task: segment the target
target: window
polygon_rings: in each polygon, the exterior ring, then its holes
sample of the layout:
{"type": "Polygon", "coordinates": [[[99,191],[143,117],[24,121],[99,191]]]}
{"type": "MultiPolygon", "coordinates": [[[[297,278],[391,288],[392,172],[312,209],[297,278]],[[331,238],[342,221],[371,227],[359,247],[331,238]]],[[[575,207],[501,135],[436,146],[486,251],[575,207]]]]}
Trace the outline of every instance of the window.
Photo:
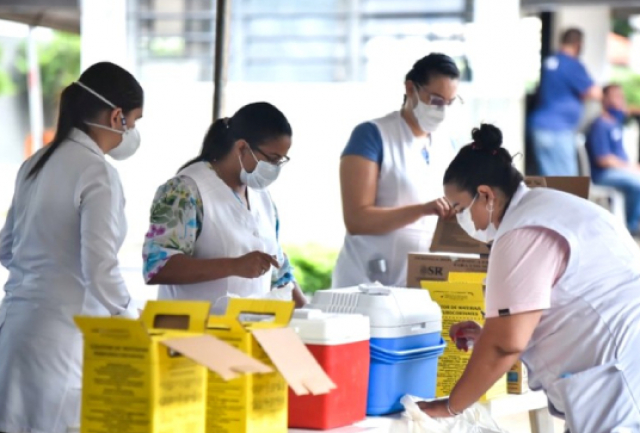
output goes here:
{"type": "MultiPolygon", "coordinates": [[[[372,66],[395,54],[395,43],[413,41],[415,50],[407,54],[416,59],[430,51],[444,51],[459,59],[461,69],[465,69],[463,46],[464,24],[471,20],[472,0],[296,0],[233,0],[231,6],[229,81],[265,81],[322,82],[367,81],[375,78],[370,71],[372,66]]],[[[138,62],[143,76],[180,71],[196,80],[212,80],[213,74],[215,27],[215,0],[129,0],[135,3],[132,16],[135,22],[138,62]]]]}

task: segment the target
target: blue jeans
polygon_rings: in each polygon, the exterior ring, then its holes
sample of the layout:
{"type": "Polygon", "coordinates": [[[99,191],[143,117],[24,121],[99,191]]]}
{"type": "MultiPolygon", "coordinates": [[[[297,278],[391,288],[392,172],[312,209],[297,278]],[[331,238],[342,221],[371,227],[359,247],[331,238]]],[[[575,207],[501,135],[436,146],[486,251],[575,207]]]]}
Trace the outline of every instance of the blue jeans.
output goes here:
{"type": "Polygon", "coordinates": [[[545,176],[578,176],[578,168],[576,142],[576,136],[574,131],[559,131],[539,129],[534,128],[531,132],[533,145],[540,175],[545,176]]]}
{"type": "Polygon", "coordinates": [[[630,232],[636,235],[639,231],[640,217],[640,172],[635,172],[622,169],[607,169],[598,174],[594,179],[594,183],[600,185],[613,187],[621,191],[625,197],[626,213],[627,225],[630,232]]]}

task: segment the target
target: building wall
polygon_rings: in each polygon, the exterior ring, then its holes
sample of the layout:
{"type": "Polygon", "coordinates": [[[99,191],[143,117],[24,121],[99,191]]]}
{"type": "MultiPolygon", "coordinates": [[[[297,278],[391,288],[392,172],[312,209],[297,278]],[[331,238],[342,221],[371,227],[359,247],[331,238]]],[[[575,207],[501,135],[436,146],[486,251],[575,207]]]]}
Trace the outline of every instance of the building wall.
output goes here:
{"type": "MultiPolygon", "coordinates": [[[[460,29],[466,41],[432,41],[418,35],[405,38],[384,35],[376,40],[374,53],[361,71],[363,80],[336,82],[296,82],[295,77],[285,82],[261,82],[231,81],[227,88],[225,115],[230,115],[245,103],[264,100],[274,103],[288,116],[294,131],[291,159],[271,191],[282,218],[282,244],[320,243],[338,249],[344,236],[338,174],[340,154],[353,128],[360,122],[381,116],[401,108],[404,76],[414,61],[433,50],[468,56],[474,73],[472,82],[461,83],[460,92],[466,103],[451,110],[444,128],[462,144],[469,142],[471,128],[483,121],[493,122],[503,129],[506,147],[514,154],[522,151],[524,86],[518,68],[518,50],[513,41],[518,30],[518,0],[475,0],[483,9],[480,21],[460,29]],[[495,18],[501,16],[502,26],[495,26],[495,18]],[[505,75],[505,60],[510,72],[505,75]]],[[[145,63],[138,59],[141,68],[129,67],[141,78],[146,96],[144,117],[137,126],[142,135],[142,146],[138,154],[128,161],[114,163],[120,173],[126,194],[129,234],[120,256],[125,277],[135,299],[155,297],[155,290],[144,285],[141,275],[141,249],[148,222],[149,208],[157,187],[174,175],[180,166],[199,152],[202,139],[211,122],[213,88],[211,83],[200,81],[197,76],[198,62],[145,63]]],[[[83,0],[83,66],[102,60],[111,60],[126,67],[139,53],[132,53],[140,40],[136,30],[122,13],[124,0],[83,0]],[[123,28],[128,29],[125,36],[104,37],[123,28]]],[[[443,8],[451,3],[439,2],[443,8]]]]}
{"type": "MultiPolygon", "coordinates": [[[[0,96],[0,113],[2,113],[0,140],[0,163],[9,164],[17,164],[22,161],[24,154],[24,142],[27,135],[29,126],[28,121],[28,108],[25,103],[26,99],[22,94],[15,93],[10,95],[4,95],[0,96]]],[[[15,60],[18,49],[23,40],[20,38],[14,37],[0,36],[0,46],[2,46],[3,56],[0,66],[3,70],[15,75],[15,60]]]]}
{"type": "Polygon", "coordinates": [[[585,38],[583,52],[581,58],[587,68],[597,83],[603,83],[610,78],[610,66],[608,62],[607,51],[607,41],[608,35],[611,30],[611,11],[610,7],[605,5],[599,6],[563,6],[558,8],[554,17],[554,40],[557,48],[561,33],[569,27],[576,27],[581,29],[585,34],[585,38]]]}
{"type": "MultiPolygon", "coordinates": [[[[556,48],[558,46],[561,33],[566,29],[572,27],[579,27],[584,33],[585,38],[581,59],[597,85],[605,85],[611,77],[611,68],[608,62],[607,49],[607,41],[608,35],[611,30],[611,10],[609,6],[603,5],[590,5],[586,6],[562,6],[557,9],[554,18],[554,31],[556,48]]],[[[585,101],[585,109],[580,128],[582,129],[589,125],[592,121],[601,112],[601,104],[597,101],[585,101]]]]}
{"type": "MultiPolygon", "coordinates": [[[[231,4],[229,81],[274,82],[323,82],[366,81],[370,80],[368,64],[391,41],[422,40],[424,44],[438,40],[462,43],[463,25],[467,20],[472,2],[465,0],[326,0],[320,2],[292,2],[288,0],[233,0],[231,4]]],[[[170,65],[173,70],[182,66],[192,78],[195,70],[197,80],[210,81],[213,74],[213,64],[215,20],[215,2],[210,0],[130,0],[134,6],[130,19],[135,22],[139,32],[138,39],[139,64],[144,78],[151,78],[161,70],[154,65],[170,65]]]]}

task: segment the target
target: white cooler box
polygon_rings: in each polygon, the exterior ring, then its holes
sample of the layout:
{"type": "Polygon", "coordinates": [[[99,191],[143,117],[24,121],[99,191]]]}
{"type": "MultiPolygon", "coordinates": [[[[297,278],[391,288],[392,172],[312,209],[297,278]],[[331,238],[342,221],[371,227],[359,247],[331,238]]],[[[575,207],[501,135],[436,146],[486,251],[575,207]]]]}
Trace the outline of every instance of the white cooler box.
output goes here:
{"type": "Polygon", "coordinates": [[[385,287],[377,284],[348,288],[327,290],[316,292],[308,308],[318,309],[326,312],[360,314],[369,316],[371,328],[370,352],[371,360],[367,408],[367,415],[379,415],[401,411],[400,399],[405,393],[427,399],[435,396],[438,357],[444,352],[445,342],[441,339],[442,327],[442,315],[440,307],[432,300],[428,290],[385,287]]]}

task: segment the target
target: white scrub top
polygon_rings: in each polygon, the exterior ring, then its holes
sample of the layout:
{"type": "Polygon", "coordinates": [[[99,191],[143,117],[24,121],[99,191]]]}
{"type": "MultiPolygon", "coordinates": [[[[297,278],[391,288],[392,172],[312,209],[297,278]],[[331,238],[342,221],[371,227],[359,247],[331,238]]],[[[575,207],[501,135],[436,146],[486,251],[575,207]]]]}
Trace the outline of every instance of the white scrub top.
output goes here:
{"type": "MultiPolygon", "coordinates": [[[[202,230],[196,241],[193,257],[201,259],[228,258],[239,257],[254,251],[259,251],[275,256],[282,264],[283,260],[276,236],[276,210],[267,191],[247,188],[248,199],[250,206],[250,210],[238,199],[230,187],[204,162],[198,162],[182,170],[179,175],[192,179],[198,188],[203,204],[203,215],[202,230]]],[[[207,300],[212,303],[212,314],[224,313],[228,300],[227,295],[233,295],[241,297],[260,296],[271,291],[272,275],[271,269],[260,277],[252,279],[237,277],[231,277],[201,283],[184,285],[162,285],[159,290],[159,299],[207,300]]]]}
{"type": "Polygon", "coordinates": [[[82,360],[82,336],[72,320],[75,315],[120,315],[134,317],[136,313],[118,267],[117,254],[126,234],[123,191],[117,172],[106,160],[104,154],[91,138],[79,130],[74,130],[54,153],[36,178],[26,179],[27,174],[43,153],[45,148],[24,163],[19,172],[12,204],[4,227],[0,233],[0,263],[10,271],[4,298],[0,307],[0,432],[67,433],[68,428],[79,424],[82,360]]]}
{"type": "MultiPolygon", "coordinates": [[[[569,194],[544,188],[529,190],[523,185],[513,199],[501,223],[494,242],[498,245],[501,237],[510,231],[525,227],[540,227],[552,230],[566,239],[570,248],[569,260],[564,274],[552,289],[550,308],[545,311],[522,358],[529,369],[529,383],[532,388],[546,390],[552,413],[565,417],[570,433],[640,432],[640,250],[624,226],[603,209],[592,203],[569,194]]],[[[492,263],[490,257],[489,270],[498,264],[492,263]]]]}
{"type": "MultiPolygon", "coordinates": [[[[382,118],[372,121],[380,131],[383,147],[383,156],[379,174],[375,202],[376,207],[397,207],[427,203],[443,196],[443,179],[445,171],[455,156],[456,149],[450,137],[441,132],[432,133],[430,137],[416,138],[398,110],[382,118]]],[[[427,216],[401,229],[382,235],[353,235],[347,234],[333,274],[333,288],[348,287],[377,280],[386,285],[397,286],[406,286],[408,253],[428,253],[437,220],[435,216],[427,216]],[[370,270],[370,263],[384,260],[387,268],[385,274],[370,270]]]]}

